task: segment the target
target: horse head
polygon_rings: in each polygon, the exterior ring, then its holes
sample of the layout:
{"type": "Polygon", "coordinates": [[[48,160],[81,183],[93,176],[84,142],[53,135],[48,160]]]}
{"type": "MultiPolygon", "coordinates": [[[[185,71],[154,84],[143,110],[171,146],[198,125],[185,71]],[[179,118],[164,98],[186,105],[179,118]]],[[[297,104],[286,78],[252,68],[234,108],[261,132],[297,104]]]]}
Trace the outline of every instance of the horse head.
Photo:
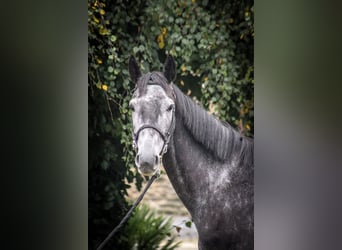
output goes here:
{"type": "Polygon", "coordinates": [[[133,126],[132,131],[133,141],[133,145],[136,150],[135,162],[139,172],[144,175],[154,175],[159,169],[162,161],[162,157],[167,151],[168,144],[175,128],[175,97],[172,86],[172,81],[175,79],[176,73],[175,63],[173,58],[168,56],[165,62],[163,72],[154,71],[142,75],[140,68],[135,59],[132,56],[129,61],[129,70],[131,78],[136,84],[134,93],[129,105],[132,111],[132,120],[133,126]]]}

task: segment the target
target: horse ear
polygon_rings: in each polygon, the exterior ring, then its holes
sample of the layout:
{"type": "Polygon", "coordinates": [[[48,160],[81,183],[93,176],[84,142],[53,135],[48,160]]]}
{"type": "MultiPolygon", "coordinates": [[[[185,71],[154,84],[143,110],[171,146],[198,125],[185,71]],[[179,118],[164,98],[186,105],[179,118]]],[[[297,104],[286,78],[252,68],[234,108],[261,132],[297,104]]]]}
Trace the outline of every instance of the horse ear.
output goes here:
{"type": "Polygon", "coordinates": [[[176,65],[173,57],[169,55],[168,55],[164,64],[164,75],[168,81],[170,83],[176,79],[176,65]]]}
{"type": "Polygon", "coordinates": [[[135,56],[131,56],[129,60],[129,72],[132,80],[136,83],[138,79],[141,75],[140,67],[139,66],[134,57],[135,56]]]}

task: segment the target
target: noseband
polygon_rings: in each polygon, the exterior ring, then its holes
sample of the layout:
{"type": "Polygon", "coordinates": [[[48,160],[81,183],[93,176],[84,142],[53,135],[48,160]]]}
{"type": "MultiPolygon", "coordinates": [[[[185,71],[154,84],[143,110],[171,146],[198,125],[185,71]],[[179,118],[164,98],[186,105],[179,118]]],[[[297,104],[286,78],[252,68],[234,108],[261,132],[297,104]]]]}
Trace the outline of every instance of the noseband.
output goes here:
{"type": "Polygon", "coordinates": [[[162,157],[167,151],[169,142],[171,137],[171,133],[173,130],[175,126],[175,120],[174,118],[175,114],[175,110],[173,107],[172,112],[172,117],[170,126],[166,134],[163,134],[161,130],[155,126],[154,125],[146,124],[142,125],[134,134],[133,132],[133,147],[136,151],[137,147],[137,144],[140,132],[143,130],[148,128],[153,129],[158,132],[164,143],[162,148],[159,154],[159,157],[162,158],[162,157]]]}

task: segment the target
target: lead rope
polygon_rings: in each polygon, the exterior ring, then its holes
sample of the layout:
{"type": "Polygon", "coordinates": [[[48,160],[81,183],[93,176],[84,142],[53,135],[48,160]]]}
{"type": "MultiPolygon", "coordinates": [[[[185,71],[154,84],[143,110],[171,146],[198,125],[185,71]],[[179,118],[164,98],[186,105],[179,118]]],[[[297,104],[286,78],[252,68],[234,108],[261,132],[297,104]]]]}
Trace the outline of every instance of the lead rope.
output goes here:
{"type": "Polygon", "coordinates": [[[131,208],[127,213],[123,219],[121,221],[111,232],[106,238],[96,249],[97,250],[101,250],[112,237],[126,222],[129,218],[134,210],[136,208],[143,198],[145,194],[155,179],[156,179],[160,176],[160,172],[158,171],[157,173],[153,175],[146,185],[144,190],[139,197],[135,202],[131,208]]]}
{"type": "MultiPolygon", "coordinates": [[[[145,194],[155,179],[157,179],[160,175],[160,171],[158,170],[156,174],[153,175],[147,184],[144,190],[128,212],[125,216],[121,221],[112,231],[106,238],[96,249],[97,250],[101,250],[112,237],[123,225],[128,219],[131,215],[134,210],[143,198],[145,194]]],[[[138,130],[136,134],[133,133],[133,147],[136,151],[137,147],[137,141],[139,134],[143,129],[147,128],[151,128],[157,131],[161,136],[164,142],[163,146],[159,155],[160,159],[167,151],[168,146],[171,136],[171,132],[174,128],[175,124],[174,115],[175,110],[173,109],[172,111],[173,113],[170,127],[166,134],[166,140],[165,137],[159,129],[151,125],[144,125],[140,128],[138,130]]]]}

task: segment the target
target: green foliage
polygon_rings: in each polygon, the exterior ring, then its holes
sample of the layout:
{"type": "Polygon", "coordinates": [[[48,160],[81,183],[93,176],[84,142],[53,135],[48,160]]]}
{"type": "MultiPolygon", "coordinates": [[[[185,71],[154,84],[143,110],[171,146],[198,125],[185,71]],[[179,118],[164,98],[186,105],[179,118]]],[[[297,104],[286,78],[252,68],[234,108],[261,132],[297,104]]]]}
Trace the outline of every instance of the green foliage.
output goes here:
{"type": "Polygon", "coordinates": [[[158,216],[146,206],[142,206],[136,209],[133,216],[129,220],[127,225],[124,230],[126,236],[121,239],[126,242],[126,249],[148,250],[152,249],[167,250],[171,250],[176,248],[181,242],[175,242],[175,236],[172,236],[172,232],[173,228],[171,218],[166,218],[163,216],[158,216]]]}
{"type": "MultiPolygon", "coordinates": [[[[227,1],[211,0],[182,0],[174,1],[138,0],[134,1],[114,0],[88,1],[88,55],[89,113],[89,240],[90,248],[94,248],[119,221],[128,208],[125,199],[127,184],[135,183],[140,189],[143,178],[135,171],[132,146],[130,113],[128,105],[134,85],[130,80],[128,70],[128,59],[132,54],[136,57],[144,72],[161,69],[167,54],[173,54],[177,63],[177,79],[175,83],[186,93],[191,96],[202,105],[221,119],[230,123],[247,136],[254,136],[254,96],[254,74],[253,57],[254,29],[253,22],[254,14],[253,1],[231,0],[227,1]]],[[[120,249],[119,240],[110,242],[111,249],[120,249]]]]}

